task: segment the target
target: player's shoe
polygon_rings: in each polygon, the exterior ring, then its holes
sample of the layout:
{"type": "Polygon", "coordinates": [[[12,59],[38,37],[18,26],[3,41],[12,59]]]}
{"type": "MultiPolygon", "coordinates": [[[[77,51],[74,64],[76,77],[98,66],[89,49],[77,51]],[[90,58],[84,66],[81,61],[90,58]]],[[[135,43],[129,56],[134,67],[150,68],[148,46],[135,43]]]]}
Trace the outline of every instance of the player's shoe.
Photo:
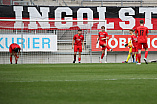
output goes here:
{"type": "Polygon", "coordinates": [[[144,58],[145,63],[148,64],[147,60],[148,59],[144,58]]]}
{"type": "Polygon", "coordinates": [[[82,63],[80,61],[77,63],[82,63]]]}
{"type": "Polygon", "coordinates": [[[12,64],[12,63],[13,62],[9,63],[12,64]]]}
{"type": "Polygon", "coordinates": [[[123,61],[122,63],[129,63],[127,61],[123,61]]]}
{"type": "Polygon", "coordinates": [[[136,65],[141,65],[141,63],[136,63],[136,65]]]}
{"type": "Polygon", "coordinates": [[[99,57],[100,58],[99,63],[102,63],[102,59],[99,57]]]}
{"type": "Polygon", "coordinates": [[[111,51],[112,52],[113,52],[113,48],[109,50],[111,51]]]}
{"type": "Polygon", "coordinates": [[[72,62],[75,63],[77,61],[75,60],[72,62]]]}

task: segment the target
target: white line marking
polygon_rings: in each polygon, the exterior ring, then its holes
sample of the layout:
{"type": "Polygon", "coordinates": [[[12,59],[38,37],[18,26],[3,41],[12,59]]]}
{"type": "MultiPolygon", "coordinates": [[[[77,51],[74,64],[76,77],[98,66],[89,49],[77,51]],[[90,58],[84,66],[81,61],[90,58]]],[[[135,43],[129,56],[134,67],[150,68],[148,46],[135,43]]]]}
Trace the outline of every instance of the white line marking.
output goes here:
{"type": "Polygon", "coordinates": [[[126,78],[122,79],[123,78],[119,79],[96,79],[82,80],[40,80],[26,81],[6,81],[9,82],[78,82],[81,81],[79,82],[88,81],[104,81],[102,80],[106,81],[110,81],[121,80],[157,80],[157,78],[126,78]]]}

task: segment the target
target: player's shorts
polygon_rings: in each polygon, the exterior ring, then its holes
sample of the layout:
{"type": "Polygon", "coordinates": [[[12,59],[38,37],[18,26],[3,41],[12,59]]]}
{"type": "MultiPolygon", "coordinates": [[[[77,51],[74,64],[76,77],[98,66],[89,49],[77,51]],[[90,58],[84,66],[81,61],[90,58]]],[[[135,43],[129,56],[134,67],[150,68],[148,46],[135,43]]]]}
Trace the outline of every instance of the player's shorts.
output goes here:
{"type": "Polygon", "coordinates": [[[138,49],[142,49],[142,44],[143,46],[144,49],[148,48],[148,47],[147,43],[138,43],[138,49]]]}
{"type": "Polygon", "coordinates": [[[106,44],[107,43],[103,42],[101,42],[100,40],[99,45],[103,47],[105,43],[106,44]]]}
{"type": "Polygon", "coordinates": [[[107,47],[103,45],[107,43],[103,42],[100,41],[99,44],[102,48],[102,50],[105,50],[106,48],[107,47]]]}
{"type": "Polygon", "coordinates": [[[138,48],[137,47],[133,47],[135,48],[132,48],[132,52],[138,52],[138,48]]]}
{"type": "Polygon", "coordinates": [[[105,50],[106,48],[106,46],[102,46],[102,50],[105,50]]]}
{"type": "Polygon", "coordinates": [[[82,46],[80,46],[74,45],[74,52],[82,52],[82,46]]]}
{"type": "Polygon", "coordinates": [[[132,46],[129,50],[129,53],[132,53],[132,46]]]}

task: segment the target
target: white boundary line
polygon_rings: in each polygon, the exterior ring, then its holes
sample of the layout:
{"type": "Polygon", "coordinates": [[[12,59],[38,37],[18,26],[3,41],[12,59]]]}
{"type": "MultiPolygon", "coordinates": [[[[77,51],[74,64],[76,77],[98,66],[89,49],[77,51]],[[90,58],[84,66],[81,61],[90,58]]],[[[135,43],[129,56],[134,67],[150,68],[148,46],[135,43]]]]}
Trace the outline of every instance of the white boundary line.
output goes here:
{"type": "Polygon", "coordinates": [[[95,79],[91,80],[93,79],[89,80],[41,80],[27,81],[5,81],[8,82],[77,82],[90,81],[110,81],[123,80],[157,80],[157,78],[125,78],[127,79],[123,78],[125,79],[95,79]]]}

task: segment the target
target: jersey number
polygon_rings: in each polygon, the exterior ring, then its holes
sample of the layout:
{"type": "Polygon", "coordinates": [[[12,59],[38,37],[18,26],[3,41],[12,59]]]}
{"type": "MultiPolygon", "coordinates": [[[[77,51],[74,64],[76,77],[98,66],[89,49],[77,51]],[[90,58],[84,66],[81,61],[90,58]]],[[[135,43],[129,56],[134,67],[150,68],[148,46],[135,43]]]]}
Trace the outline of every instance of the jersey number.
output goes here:
{"type": "Polygon", "coordinates": [[[140,37],[142,35],[143,37],[144,30],[140,30],[140,37]]]}

